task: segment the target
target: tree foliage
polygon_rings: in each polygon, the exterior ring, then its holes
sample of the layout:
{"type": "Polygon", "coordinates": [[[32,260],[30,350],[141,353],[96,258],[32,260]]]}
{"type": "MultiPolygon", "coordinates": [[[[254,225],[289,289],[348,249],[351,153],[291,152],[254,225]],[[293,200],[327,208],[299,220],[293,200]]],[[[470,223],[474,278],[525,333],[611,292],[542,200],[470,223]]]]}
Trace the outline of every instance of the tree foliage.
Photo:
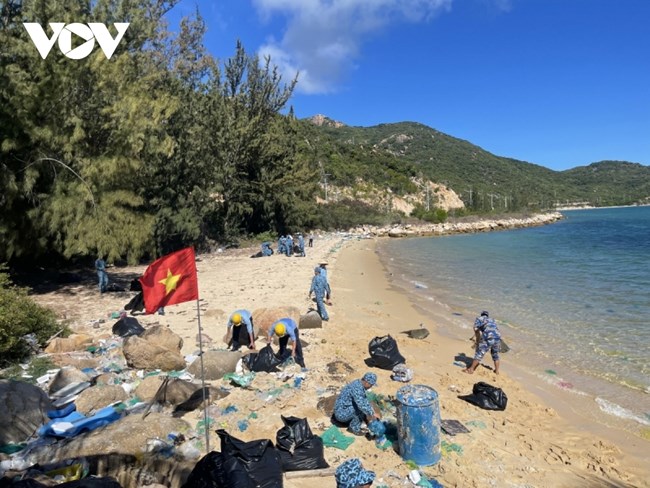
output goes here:
{"type": "Polygon", "coordinates": [[[124,2],[105,0],[26,0],[1,3],[0,112],[0,180],[3,209],[0,225],[0,259],[58,254],[66,258],[96,254],[135,261],[144,256],[169,252],[180,247],[234,239],[237,235],[271,230],[284,231],[304,225],[313,213],[317,179],[311,161],[296,155],[296,121],[281,114],[292,93],[296,80],[285,84],[270,60],[248,55],[239,42],[232,57],[221,65],[203,47],[205,26],[199,14],[182,20],[178,36],[168,32],[164,16],[176,1],[159,0],[124,2]],[[131,22],[127,32],[110,60],[97,48],[84,60],[69,60],[55,48],[43,61],[22,25],[25,20],[47,26],[48,22],[131,22]]]}
{"type": "Polygon", "coordinates": [[[33,333],[40,344],[44,344],[59,328],[55,315],[52,311],[37,304],[28,296],[28,289],[14,285],[10,279],[5,266],[0,266],[0,366],[23,359],[31,352],[22,336],[33,333]]]}

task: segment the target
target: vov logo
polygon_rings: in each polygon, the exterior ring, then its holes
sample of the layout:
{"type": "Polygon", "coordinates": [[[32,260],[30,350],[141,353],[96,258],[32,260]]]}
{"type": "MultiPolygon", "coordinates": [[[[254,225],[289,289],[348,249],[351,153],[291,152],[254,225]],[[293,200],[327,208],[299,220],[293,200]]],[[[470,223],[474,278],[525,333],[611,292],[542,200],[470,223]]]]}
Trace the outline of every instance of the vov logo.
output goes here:
{"type": "Polygon", "coordinates": [[[114,39],[106,26],[101,23],[73,23],[69,24],[52,22],[48,23],[53,33],[51,37],[47,36],[41,25],[37,23],[23,23],[24,26],[42,58],[46,59],[57,39],[60,51],[68,58],[77,60],[86,58],[94,48],[96,39],[106,58],[110,59],[130,24],[126,23],[114,23],[118,35],[114,39]],[[72,38],[73,34],[85,40],[83,44],[72,49],[72,38]]]}

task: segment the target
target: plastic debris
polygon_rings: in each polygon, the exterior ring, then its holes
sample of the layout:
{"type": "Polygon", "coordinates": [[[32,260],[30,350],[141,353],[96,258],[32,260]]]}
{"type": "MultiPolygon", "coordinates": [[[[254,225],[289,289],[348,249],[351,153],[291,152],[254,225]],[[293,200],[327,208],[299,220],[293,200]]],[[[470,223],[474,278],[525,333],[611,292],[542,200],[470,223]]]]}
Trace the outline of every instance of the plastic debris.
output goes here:
{"type": "Polygon", "coordinates": [[[484,429],[487,427],[485,423],[483,421],[477,420],[472,420],[474,421],[470,421],[466,422],[466,425],[479,429],[484,429]]]}
{"type": "Polygon", "coordinates": [[[412,483],[417,485],[421,479],[421,476],[418,470],[413,470],[409,472],[408,477],[408,478],[412,483]]]}
{"type": "Polygon", "coordinates": [[[321,435],[322,440],[325,447],[331,447],[343,450],[345,450],[354,442],[355,438],[350,436],[346,436],[335,426],[333,425],[321,435]]]}
{"type": "Polygon", "coordinates": [[[463,449],[461,445],[454,443],[450,443],[442,439],[441,444],[441,450],[443,454],[448,455],[452,452],[456,452],[457,454],[462,455],[463,451],[463,449]]]}
{"type": "Polygon", "coordinates": [[[248,387],[252,382],[255,377],[254,371],[249,373],[243,374],[232,373],[228,373],[223,376],[223,379],[230,382],[242,387],[248,387]]]}
{"type": "Polygon", "coordinates": [[[392,369],[391,379],[395,381],[406,382],[410,382],[413,378],[413,372],[411,369],[406,367],[406,365],[402,363],[403,364],[398,364],[392,369]]]}
{"type": "Polygon", "coordinates": [[[244,432],[242,431],[246,431],[249,425],[249,424],[248,420],[244,419],[245,420],[239,420],[237,424],[239,431],[244,432]]]}

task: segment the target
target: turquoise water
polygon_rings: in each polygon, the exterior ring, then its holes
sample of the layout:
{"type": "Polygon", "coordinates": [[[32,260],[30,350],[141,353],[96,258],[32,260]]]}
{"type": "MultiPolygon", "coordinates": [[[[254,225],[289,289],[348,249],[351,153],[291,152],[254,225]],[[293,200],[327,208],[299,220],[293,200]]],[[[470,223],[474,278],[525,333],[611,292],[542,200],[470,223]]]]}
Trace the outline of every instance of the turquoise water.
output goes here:
{"type": "Polygon", "coordinates": [[[485,308],[497,320],[514,353],[505,359],[521,362],[536,375],[552,384],[591,396],[606,413],[626,418],[647,426],[650,420],[650,207],[630,207],[562,212],[566,218],[558,223],[540,227],[488,233],[428,238],[386,240],[378,246],[382,258],[395,278],[421,299],[445,304],[452,322],[462,331],[471,327],[475,315],[485,308]]]}

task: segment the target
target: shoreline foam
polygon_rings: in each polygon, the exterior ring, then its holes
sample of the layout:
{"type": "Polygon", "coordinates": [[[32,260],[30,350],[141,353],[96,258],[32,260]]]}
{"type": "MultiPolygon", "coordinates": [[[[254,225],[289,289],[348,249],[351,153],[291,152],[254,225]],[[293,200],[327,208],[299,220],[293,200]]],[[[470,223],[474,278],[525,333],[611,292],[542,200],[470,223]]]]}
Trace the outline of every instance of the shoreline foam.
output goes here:
{"type": "MultiPolygon", "coordinates": [[[[584,412],[599,410],[598,406],[593,400],[576,399],[577,395],[572,395],[558,388],[552,391],[540,380],[536,381],[510,361],[507,354],[502,361],[503,375],[497,377],[485,368],[479,368],[473,377],[462,373],[452,362],[455,355],[461,352],[471,356],[471,351],[460,329],[453,324],[450,317],[453,312],[445,304],[433,302],[433,307],[438,310],[434,315],[435,327],[431,327],[431,315],[423,315],[424,311],[407,291],[392,280],[389,271],[379,257],[373,242],[371,253],[376,261],[373,265],[381,268],[383,279],[374,274],[372,279],[368,281],[369,293],[379,295],[388,288],[388,294],[401,295],[408,300],[410,309],[408,316],[418,317],[397,330],[387,327],[398,339],[402,353],[402,342],[399,337],[398,330],[412,328],[422,321],[432,332],[428,339],[439,344],[443,356],[431,362],[432,370],[423,377],[419,370],[414,381],[422,381],[439,391],[443,410],[462,411],[462,407],[456,404],[459,400],[448,395],[444,388],[450,381],[464,392],[471,389],[471,381],[483,381],[500,386],[506,391],[511,401],[505,413],[516,417],[515,424],[520,422],[526,432],[542,430],[541,436],[523,442],[531,444],[531,450],[540,450],[550,452],[559,445],[571,456],[584,454],[584,450],[577,445],[600,438],[595,445],[608,445],[602,452],[620,451],[631,463],[628,471],[639,470],[646,473],[639,478],[646,479],[648,471],[639,455],[650,448],[649,442],[622,430],[594,423],[584,412]],[[526,407],[541,414],[543,420],[539,421],[526,413],[526,407]],[[513,401],[521,401],[520,405],[514,406],[513,401]]],[[[576,480],[573,484],[564,478],[539,484],[534,483],[530,486],[580,486],[576,480]]],[[[495,442],[504,441],[511,445],[518,443],[512,439],[506,439],[510,433],[501,432],[495,442]]],[[[516,464],[510,468],[506,468],[507,472],[526,470],[524,466],[516,464]]],[[[387,311],[388,315],[404,313],[402,305],[398,310],[387,311]]],[[[543,469],[530,458],[530,466],[539,469],[543,469]]],[[[544,466],[551,472],[556,472],[552,466],[544,466]]],[[[412,356],[405,353],[408,365],[412,356]]],[[[574,466],[581,463],[574,461],[568,463],[574,466]]],[[[344,275],[353,271],[346,267],[344,275]]],[[[465,332],[472,331],[469,326],[465,332]]],[[[518,433],[523,437],[527,434],[518,433]]],[[[486,363],[491,364],[489,358],[486,363]]]]}

